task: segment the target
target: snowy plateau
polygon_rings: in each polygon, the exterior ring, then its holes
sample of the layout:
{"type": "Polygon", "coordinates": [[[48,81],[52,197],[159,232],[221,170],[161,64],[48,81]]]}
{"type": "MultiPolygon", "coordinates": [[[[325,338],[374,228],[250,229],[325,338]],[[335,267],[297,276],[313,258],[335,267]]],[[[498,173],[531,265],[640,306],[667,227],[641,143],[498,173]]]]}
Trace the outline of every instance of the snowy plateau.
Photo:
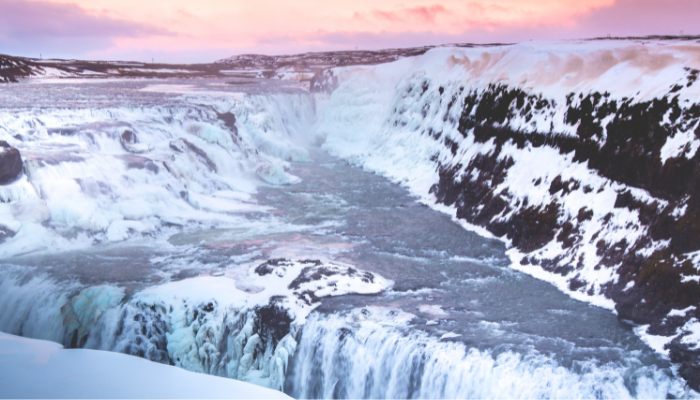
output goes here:
{"type": "MultiPolygon", "coordinates": [[[[0,78],[9,84],[0,86],[0,329],[0,372],[25,363],[37,379],[45,375],[56,392],[26,392],[27,396],[97,397],[94,386],[70,393],[66,369],[91,366],[109,383],[104,363],[114,363],[113,378],[154,385],[141,393],[115,390],[98,397],[247,397],[251,387],[200,374],[231,378],[307,398],[696,398],[700,389],[700,196],[700,81],[700,43],[696,39],[642,38],[423,48],[377,52],[341,52],[279,57],[237,56],[208,65],[180,66],[25,59],[0,55],[0,78]],[[205,389],[172,395],[164,381],[189,382],[205,389]],[[147,361],[87,349],[109,351],[142,357],[147,361]],[[178,366],[197,375],[155,363],[178,366]]],[[[23,397],[18,383],[33,380],[26,374],[12,382],[0,379],[0,397],[23,397]]],[[[284,394],[260,388],[259,398],[284,394]]]]}

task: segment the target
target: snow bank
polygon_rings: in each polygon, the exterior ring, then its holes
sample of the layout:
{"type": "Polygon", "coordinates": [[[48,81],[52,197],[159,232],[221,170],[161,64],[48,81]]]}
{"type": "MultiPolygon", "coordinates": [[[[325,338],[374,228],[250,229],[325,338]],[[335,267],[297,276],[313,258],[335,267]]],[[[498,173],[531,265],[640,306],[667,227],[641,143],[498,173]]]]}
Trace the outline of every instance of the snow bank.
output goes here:
{"type": "Polygon", "coordinates": [[[181,369],[118,353],[78,349],[65,350],[57,343],[19,337],[0,332],[0,397],[7,398],[242,398],[285,399],[289,397],[280,392],[243,382],[186,371],[181,369]]]}

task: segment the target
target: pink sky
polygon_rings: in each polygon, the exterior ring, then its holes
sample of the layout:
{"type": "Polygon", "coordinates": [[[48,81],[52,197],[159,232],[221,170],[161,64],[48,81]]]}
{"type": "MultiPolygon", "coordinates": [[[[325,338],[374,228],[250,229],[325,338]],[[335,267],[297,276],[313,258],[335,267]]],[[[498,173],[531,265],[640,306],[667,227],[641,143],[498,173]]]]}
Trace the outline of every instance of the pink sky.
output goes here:
{"type": "Polygon", "coordinates": [[[241,53],[273,54],[345,49],[377,49],[391,47],[407,47],[446,43],[475,43],[516,42],[534,39],[567,39],[610,35],[617,36],[662,34],[699,34],[700,0],[470,0],[462,1],[398,0],[378,1],[360,0],[337,2],[322,0],[298,0],[294,1],[262,0],[250,1],[222,0],[0,0],[0,53],[31,56],[96,59],[156,60],[166,62],[207,62],[241,53]]]}

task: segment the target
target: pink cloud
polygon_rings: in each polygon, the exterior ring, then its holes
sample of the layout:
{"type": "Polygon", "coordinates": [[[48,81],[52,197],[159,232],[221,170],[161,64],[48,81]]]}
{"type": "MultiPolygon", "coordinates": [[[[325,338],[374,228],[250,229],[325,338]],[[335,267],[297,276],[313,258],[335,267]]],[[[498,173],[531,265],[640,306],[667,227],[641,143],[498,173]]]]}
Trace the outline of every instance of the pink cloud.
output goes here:
{"type": "MultiPolygon", "coordinates": [[[[270,3],[239,9],[204,1],[202,7],[184,5],[168,8],[169,0],[149,4],[139,14],[128,6],[136,0],[100,0],[100,4],[116,12],[89,13],[78,6],[45,1],[0,0],[0,53],[31,54],[53,51],[55,55],[100,58],[156,55],[171,61],[188,62],[203,62],[239,53],[289,54],[310,51],[412,47],[449,43],[510,43],[531,40],[547,40],[613,36],[639,36],[657,34],[677,34],[682,29],[687,34],[700,34],[696,20],[700,12],[700,0],[563,0],[559,3],[536,0],[492,0],[487,3],[477,0],[449,3],[438,0],[426,0],[422,5],[402,6],[398,0],[393,6],[364,1],[345,7],[340,11],[332,6],[316,7],[299,0],[299,4],[280,11],[266,8],[270,3]],[[143,22],[124,20],[126,14],[143,22]]],[[[52,0],[57,1],[80,1],[88,7],[88,0],[52,0]]]]}
{"type": "Polygon", "coordinates": [[[696,0],[617,0],[613,6],[593,10],[589,14],[581,16],[576,20],[576,29],[581,32],[581,36],[604,36],[609,33],[615,36],[642,36],[654,34],[665,35],[678,35],[680,30],[684,30],[684,34],[700,35],[700,23],[698,19],[700,15],[700,1],[696,0]]]}
{"type": "Polygon", "coordinates": [[[39,36],[45,35],[78,37],[82,36],[103,37],[126,36],[131,37],[157,35],[172,35],[173,33],[165,29],[145,24],[113,18],[108,16],[96,16],[88,14],[85,10],[74,4],[62,4],[45,1],[5,0],[0,0],[0,32],[5,35],[14,36],[24,35],[39,36]]]}
{"type": "Polygon", "coordinates": [[[112,37],[147,37],[157,35],[176,35],[174,32],[155,26],[114,18],[104,14],[96,16],[88,14],[85,10],[74,4],[59,4],[46,1],[0,0],[0,53],[29,54],[33,55],[37,52],[56,55],[64,54],[76,55],[90,50],[112,46],[112,37]]]}
{"type": "Polygon", "coordinates": [[[255,51],[269,54],[332,50],[344,50],[357,48],[374,50],[397,47],[415,47],[451,43],[512,43],[536,40],[572,39],[613,36],[675,35],[683,28],[686,35],[700,34],[700,29],[696,27],[695,21],[700,12],[700,0],[619,0],[612,6],[595,9],[585,14],[574,16],[572,24],[562,25],[560,21],[553,21],[547,25],[543,23],[512,25],[475,19],[464,22],[464,26],[472,27],[455,34],[434,31],[429,29],[416,32],[403,32],[335,31],[319,30],[311,34],[300,36],[271,36],[259,39],[255,48],[246,48],[247,52],[255,51]]]}
{"type": "Polygon", "coordinates": [[[376,9],[371,11],[371,13],[365,13],[355,12],[352,18],[358,21],[366,21],[373,19],[378,22],[382,22],[402,23],[411,22],[434,23],[436,18],[440,14],[447,14],[448,10],[443,6],[439,4],[435,4],[430,6],[421,6],[406,8],[400,8],[392,11],[388,11],[376,9]]]}

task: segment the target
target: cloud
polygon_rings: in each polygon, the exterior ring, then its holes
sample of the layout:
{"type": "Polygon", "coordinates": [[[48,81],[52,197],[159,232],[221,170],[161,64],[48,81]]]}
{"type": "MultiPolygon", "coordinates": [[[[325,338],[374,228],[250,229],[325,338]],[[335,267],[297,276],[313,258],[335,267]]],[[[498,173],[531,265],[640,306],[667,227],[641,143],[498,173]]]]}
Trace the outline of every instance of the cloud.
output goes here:
{"type": "Polygon", "coordinates": [[[608,34],[618,36],[677,35],[682,28],[686,35],[700,35],[700,29],[695,21],[700,13],[700,0],[619,0],[611,6],[593,9],[584,14],[577,15],[565,23],[560,21],[553,21],[546,23],[510,24],[487,21],[476,24],[464,21],[463,26],[470,27],[458,33],[439,32],[428,27],[416,32],[405,31],[401,32],[340,31],[318,30],[312,33],[297,36],[283,35],[273,35],[259,38],[254,48],[246,48],[245,52],[256,52],[268,54],[289,54],[310,51],[346,50],[356,48],[374,50],[399,47],[415,47],[451,43],[472,43],[476,44],[497,43],[514,43],[532,40],[553,40],[604,37],[608,34]]]}
{"type": "MultiPolygon", "coordinates": [[[[195,6],[168,7],[169,0],[163,0],[163,11],[158,18],[145,19],[154,10],[150,8],[140,17],[146,24],[123,19],[120,15],[135,15],[122,0],[113,0],[112,11],[93,12],[72,4],[54,3],[50,1],[0,0],[0,53],[35,56],[42,52],[46,56],[85,58],[152,58],[179,62],[209,61],[239,53],[290,54],[311,51],[413,47],[450,43],[512,43],[533,40],[549,40],[615,36],[642,36],[656,34],[677,34],[682,29],[686,35],[700,34],[700,26],[696,21],[700,11],[700,0],[562,0],[567,6],[555,5],[554,0],[547,2],[504,0],[471,0],[448,2],[444,0],[425,0],[421,3],[404,6],[397,0],[392,7],[385,2],[359,3],[344,14],[333,14],[330,5],[312,15],[276,19],[260,9],[252,8],[245,14],[197,13],[195,6]],[[577,11],[569,9],[578,3],[577,11]]],[[[88,7],[90,0],[60,0],[75,1],[88,7]]],[[[210,7],[219,3],[210,0],[210,7]]]]}
{"type": "Polygon", "coordinates": [[[665,35],[677,35],[681,29],[686,34],[700,35],[700,23],[697,22],[700,15],[700,1],[696,0],[617,0],[613,6],[594,10],[588,14],[580,16],[577,20],[576,29],[591,36],[603,36],[609,33],[614,36],[642,36],[654,34],[665,35]]]}
{"type": "Polygon", "coordinates": [[[419,22],[420,23],[434,23],[436,18],[441,14],[449,14],[448,10],[443,6],[439,4],[435,4],[430,6],[405,7],[390,11],[375,9],[368,13],[355,12],[353,16],[354,20],[363,22],[373,20],[376,22],[383,23],[389,22],[394,23],[419,22]]]}
{"type": "Polygon", "coordinates": [[[62,4],[45,1],[10,0],[0,0],[0,53],[31,54],[43,50],[43,54],[81,54],[88,51],[112,46],[112,39],[118,37],[141,37],[169,35],[176,35],[173,32],[150,25],[114,18],[104,15],[91,15],[77,5],[71,4],[62,4]]]}

